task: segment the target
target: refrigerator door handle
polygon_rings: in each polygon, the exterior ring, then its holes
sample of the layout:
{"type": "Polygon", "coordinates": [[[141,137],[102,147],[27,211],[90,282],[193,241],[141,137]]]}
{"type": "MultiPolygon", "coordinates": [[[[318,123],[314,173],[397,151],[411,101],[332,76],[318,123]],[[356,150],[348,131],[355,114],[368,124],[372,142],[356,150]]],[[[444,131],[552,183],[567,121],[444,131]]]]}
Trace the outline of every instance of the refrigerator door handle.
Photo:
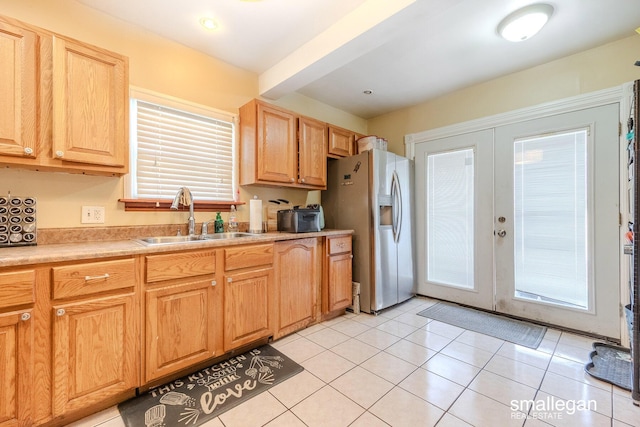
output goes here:
{"type": "Polygon", "coordinates": [[[391,187],[392,197],[393,234],[395,243],[398,243],[400,236],[401,229],[402,223],[402,196],[397,173],[394,170],[392,178],[392,183],[391,187]]]}
{"type": "Polygon", "coordinates": [[[396,194],[398,206],[397,211],[398,211],[397,222],[397,238],[396,242],[399,242],[402,227],[403,209],[402,191],[399,178],[396,172],[394,172],[396,179],[396,194]]]}

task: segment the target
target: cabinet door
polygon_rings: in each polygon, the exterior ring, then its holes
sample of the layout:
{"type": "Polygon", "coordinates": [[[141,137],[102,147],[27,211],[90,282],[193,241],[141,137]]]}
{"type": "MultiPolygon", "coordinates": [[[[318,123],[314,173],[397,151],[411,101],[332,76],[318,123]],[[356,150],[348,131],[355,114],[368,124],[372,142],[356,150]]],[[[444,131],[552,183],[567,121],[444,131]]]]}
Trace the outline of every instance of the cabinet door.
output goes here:
{"type": "Polygon", "coordinates": [[[210,279],[178,285],[146,290],[146,356],[145,383],[180,370],[198,362],[203,361],[215,355],[215,335],[213,289],[215,282],[210,279]]]}
{"type": "Polygon", "coordinates": [[[327,128],[326,124],[309,118],[301,117],[299,120],[299,184],[326,188],[327,162],[326,158],[327,134],[327,128]]]}
{"type": "Polygon", "coordinates": [[[31,310],[0,314],[0,427],[31,425],[32,381],[31,377],[33,361],[32,344],[32,331],[31,310]]]}
{"type": "Polygon", "coordinates": [[[273,296],[273,268],[267,268],[238,273],[225,275],[224,306],[224,349],[227,351],[271,335],[273,330],[272,323],[270,295],[273,296]]]}
{"type": "Polygon", "coordinates": [[[350,252],[338,255],[333,255],[329,256],[328,265],[328,311],[330,312],[335,310],[344,309],[352,304],[352,256],[350,252]]]}
{"type": "Polygon", "coordinates": [[[276,308],[275,329],[274,338],[278,338],[303,328],[314,322],[316,319],[320,272],[318,266],[318,244],[317,239],[301,239],[276,243],[276,249],[274,266],[276,279],[276,308]]]}
{"type": "Polygon", "coordinates": [[[124,168],[128,168],[128,137],[127,133],[128,107],[128,63],[125,57],[91,46],[54,36],[53,41],[53,153],[54,157],[67,161],[124,168]]]}
{"type": "Polygon", "coordinates": [[[120,296],[98,298],[85,301],[55,305],[53,309],[54,318],[53,325],[53,411],[55,417],[70,411],[86,407],[138,386],[138,343],[139,336],[134,293],[120,296]]]}
{"type": "Polygon", "coordinates": [[[328,153],[331,155],[343,157],[349,156],[354,154],[354,142],[355,134],[350,131],[336,127],[330,126],[329,129],[329,138],[328,153]]]}
{"type": "Polygon", "coordinates": [[[276,182],[294,184],[297,176],[297,149],[295,125],[295,118],[293,114],[263,104],[257,103],[257,177],[258,181],[276,182]]]}
{"type": "Polygon", "coordinates": [[[37,35],[32,31],[4,22],[0,20],[0,77],[0,130],[0,155],[18,156],[32,158],[36,156],[37,83],[36,54],[37,35]]]}

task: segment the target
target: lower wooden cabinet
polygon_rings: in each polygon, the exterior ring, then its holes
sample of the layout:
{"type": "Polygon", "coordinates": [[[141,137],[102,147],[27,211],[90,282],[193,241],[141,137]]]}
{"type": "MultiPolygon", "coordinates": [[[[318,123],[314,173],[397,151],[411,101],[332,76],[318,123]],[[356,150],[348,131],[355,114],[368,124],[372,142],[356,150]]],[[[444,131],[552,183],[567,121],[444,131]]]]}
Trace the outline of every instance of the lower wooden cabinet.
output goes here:
{"type": "Polygon", "coordinates": [[[320,321],[324,315],[335,316],[351,303],[351,235],[339,235],[232,246],[38,265],[30,268],[0,269],[0,427],[40,425],[58,425],[86,414],[89,408],[101,409],[134,395],[136,388],[160,384],[194,366],[225,353],[270,337],[277,339],[320,321]]]}
{"type": "Polygon", "coordinates": [[[321,273],[319,251],[320,246],[317,238],[309,238],[279,242],[275,243],[275,258],[274,262],[276,287],[275,298],[275,324],[274,339],[278,338],[304,328],[315,322],[319,315],[318,295],[321,273]]]}
{"type": "Polygon", "coordinates": [[[273,318],[274,272],[273,267],[274,253],[274,243],[267,243],[233,247],[224,249],[224,350],[229,351],[262,338],[268,337],[273,334],[273,318]]]}
{"type": "Polygon", "coordinates": [[[145,382],[149,382],[215,356],[216,336],[216,320],[214,316],[216,312],[213,289],[215,282],[209,279],[145,290],[146,308],[146,355],[145,382]]]}
{"type": "Polygon", "coordinates": [[[34,417],[32,412],[34,356],[33,349],[34,323],[32,318],[34,310],[36,273],[34,269],[20,269],[0,271],[0,427],[19,426],[30,426],[34,417]]]}
{"type": "Polygon", "coordinates": [[[271,335],[273,330],[271,316],[274,275],[273,268],[269,267],[243,272],[225,274],[224,323],[224,351],[229,351],[233,349],[271,335]]]}
{"type": "Polygon", "coordinates": [[[31,413],[33,392],[32,387],[32,373],[33,361],[32,340],[33,330],[31,318],[32,309],[16,312],[0,313],[0,427],[31,425],[32,419],[31,413]]]}
{"type": "Polygon", "coordinates": [[[145,288],[144,293],[145,307],[143,316],[145,324],[144,365],[143,383],[148,383],[180,371],[188,367],[216,356],[221,326],[221,298],[218,293],[216,270],[216,250],[208,249],[195,251],[185,251],[166,254],[149,255],[145,257],[145,288]]]}
{"type": "Polygon", "coordinates": [[[325,300],[323,306],[323,313],[328,313],[344,309],[352,304],[352,236],[346,236],[330,237],[326,239],[326,260],[325,269],[326,291],[325,300]]]}
{"type": "Polygon", "coordinates": [[[53,413],[54,417],[101,402],[138,386],[139,359],[138,348],[139,332],[136,307],[137,301],[134,293],[114,296],[102,296],[80,301],[53,305],[53,352],[51,365],[53,370],[53,413]]]}

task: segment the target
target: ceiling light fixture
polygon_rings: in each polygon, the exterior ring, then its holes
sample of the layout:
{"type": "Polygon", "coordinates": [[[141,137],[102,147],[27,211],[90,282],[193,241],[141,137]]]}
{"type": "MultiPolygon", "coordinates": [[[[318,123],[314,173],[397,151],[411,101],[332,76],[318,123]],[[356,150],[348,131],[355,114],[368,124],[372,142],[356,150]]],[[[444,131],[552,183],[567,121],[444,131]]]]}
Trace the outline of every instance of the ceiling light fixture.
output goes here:
{"type": "Polygon", "coordinates": [[[522,41],[527,39],[538,33],[547,22],[555,10],[550,4],[540,4],[533,4],[517,10],[510,14],[501,21],[497,28],[498,33],[504,38],[509,41],[516,42],[522,41]]]}
{"type": "Polygon", "coordinates": [[[215,30],[218,26],[217,22],[212,18],[202,18],[201,20],[200,18],[200,23],[205,29],[210,30],[215,30]]]}

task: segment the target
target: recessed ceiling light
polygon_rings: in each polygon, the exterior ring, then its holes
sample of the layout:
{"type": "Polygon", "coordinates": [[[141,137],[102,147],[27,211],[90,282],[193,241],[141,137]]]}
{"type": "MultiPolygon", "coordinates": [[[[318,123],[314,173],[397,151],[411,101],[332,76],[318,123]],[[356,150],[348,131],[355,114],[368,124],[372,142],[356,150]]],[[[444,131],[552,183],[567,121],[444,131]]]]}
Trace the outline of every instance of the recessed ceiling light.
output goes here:
{"type": "Polygon", "coordinates": [[[533,4],[517,10],[506,17],[501,21],[497,28],[499,34],[508,41],[517,42],[525,40],[531,37],[541,30],[553,13],[554,7],[548,4],[533,4]]]}
{"type": "Polygon", "coordinates": [[[212,18],[202,18],[201,20],[200,18],[200,23],[205,29],[210,30],[215,30],[218,26],[217,22],[212,18]]]}

